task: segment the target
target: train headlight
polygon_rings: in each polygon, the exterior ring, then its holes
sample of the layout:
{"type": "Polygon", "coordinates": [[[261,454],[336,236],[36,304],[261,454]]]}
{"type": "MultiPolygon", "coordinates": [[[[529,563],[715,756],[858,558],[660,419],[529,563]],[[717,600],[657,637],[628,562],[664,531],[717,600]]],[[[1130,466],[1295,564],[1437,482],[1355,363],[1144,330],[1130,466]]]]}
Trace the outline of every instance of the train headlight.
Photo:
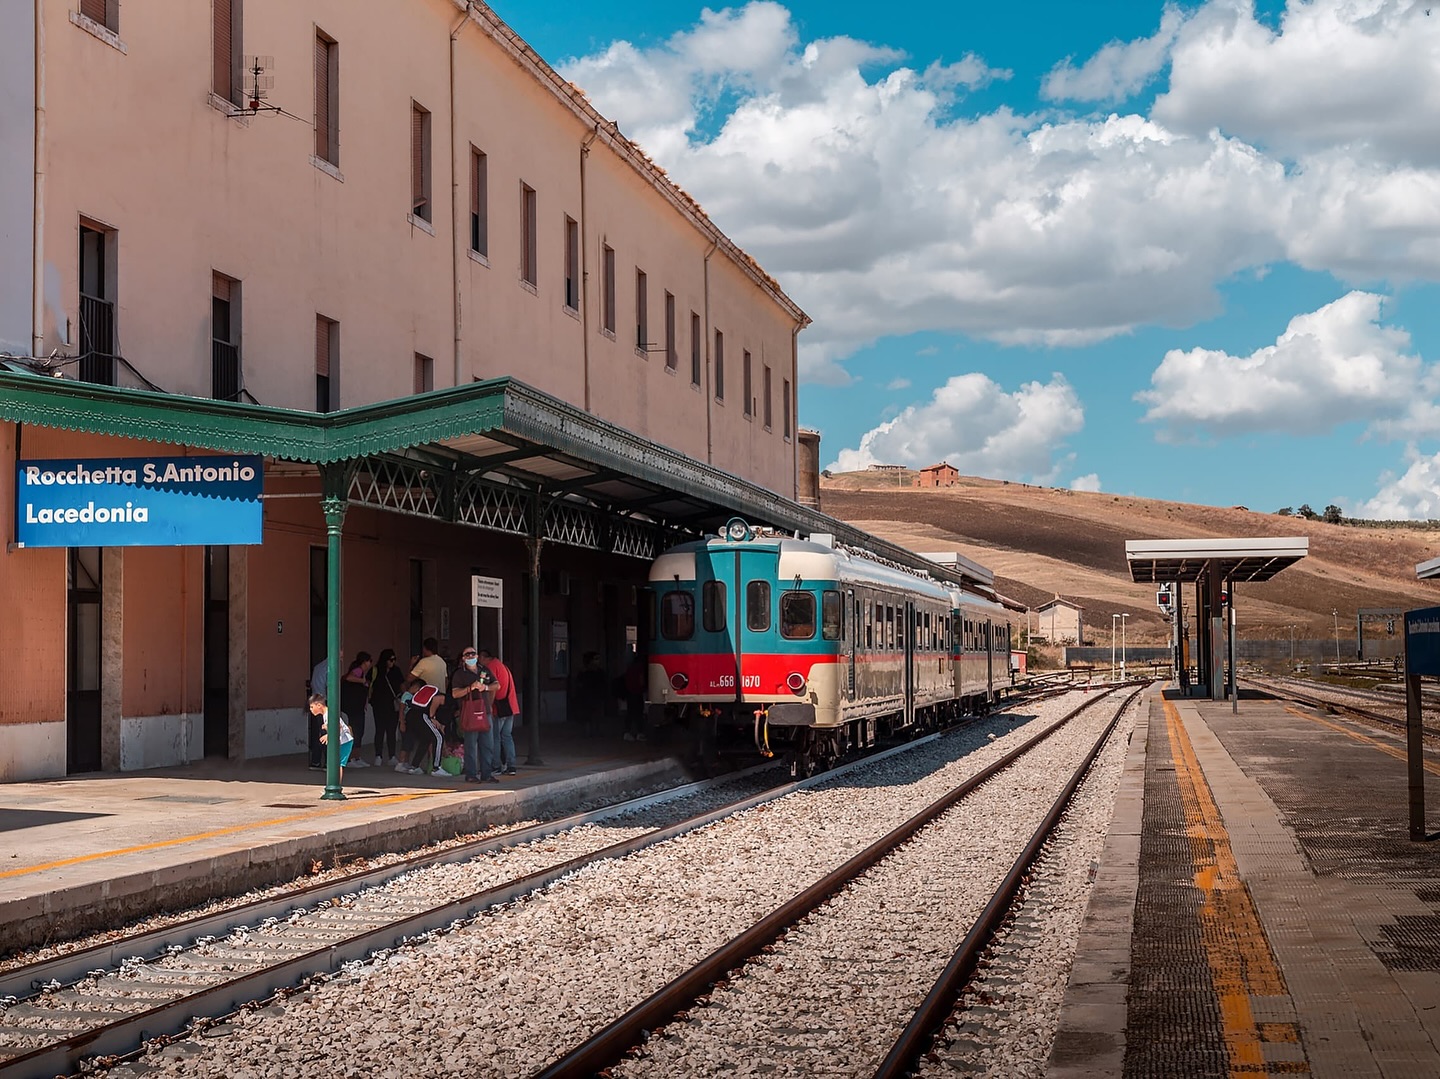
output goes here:
{"type": "Polygon", "coordinates": [[[676,672],[669,677],[670,685],[677,691],[683,691],[688,685],[688,677],[682,672],[676,672]]]}
{"type": "Polygon", "coordinates": [[[792,693],[801,694],[804,690],[806,686],[806,680],[804,676],[797,672],[793,672],[786,678],[786,684],[792,693]]]}
{"type": "Polygon", "coordinates": [[[751,532],[746,522],[737,516],[729,520],[722,531],[722,535],[735,543],[751,538],[751,532]]]}

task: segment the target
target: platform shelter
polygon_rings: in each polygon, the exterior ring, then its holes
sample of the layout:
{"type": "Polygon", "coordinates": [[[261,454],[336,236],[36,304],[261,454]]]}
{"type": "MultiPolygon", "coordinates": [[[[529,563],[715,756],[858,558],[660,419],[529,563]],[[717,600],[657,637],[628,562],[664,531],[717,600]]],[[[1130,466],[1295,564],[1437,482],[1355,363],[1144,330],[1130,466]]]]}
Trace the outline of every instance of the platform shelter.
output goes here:
{"type": "Polygon", "coordinates": [[[1237,602],[1236,585],[1267,581],[1308,554],[1308,537],[1256,537],[1225,539],[1126,540],[1126,557],[1133,582],[1170,585],[1175,677],[1187,694],[1221,700],[1227,695],[1226,674],[1229,670],[1228,695],[1234,698],[1234,612],[1237,602]],[[1196,679],[1192,687],[1185,655],[1186,627],[1194,629],[1196,679]],[[1187,620],[1181,584],[1194,585],[1194,621],[1187,620]]]}

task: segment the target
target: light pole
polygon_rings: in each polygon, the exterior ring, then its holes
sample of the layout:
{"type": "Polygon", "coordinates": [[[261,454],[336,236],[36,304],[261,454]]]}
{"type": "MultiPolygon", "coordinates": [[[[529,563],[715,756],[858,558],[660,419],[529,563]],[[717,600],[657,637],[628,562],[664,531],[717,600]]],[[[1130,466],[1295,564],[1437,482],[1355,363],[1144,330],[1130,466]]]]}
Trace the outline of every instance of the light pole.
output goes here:
{"type": "Polygon", "coordinates": [[[1128,613],[1122,613],[1120,616],[1121,640],[1121,651],[1120,680],[1123,682],[1126,678],[1126,621],[1128,618],[1128,613]]]}
{"type": "Polygon", "coordinates": [[[1111,679],[1112,683],[1117,681],[1116,652],[1116,627],[1117,623],[1120,618],[1120,614],[1112,614],[1112,666],[1111,679]]]}
{"type": "Polygon", "coordinates": [[[1295,670],[1295,632],[1296,626],[1292,623],[1289,627],[1290,633],[1290,668],[1293,675],[1295,670]]]}
{"type": "Polygon", "coordinates": [[[1341,659],[1340,650],[1340,643],[1338,627],[1338,609],[1332,609],[1332,617],[1334,617],[1336,654],[1336,675],[1339,676],[1341,659]]]}

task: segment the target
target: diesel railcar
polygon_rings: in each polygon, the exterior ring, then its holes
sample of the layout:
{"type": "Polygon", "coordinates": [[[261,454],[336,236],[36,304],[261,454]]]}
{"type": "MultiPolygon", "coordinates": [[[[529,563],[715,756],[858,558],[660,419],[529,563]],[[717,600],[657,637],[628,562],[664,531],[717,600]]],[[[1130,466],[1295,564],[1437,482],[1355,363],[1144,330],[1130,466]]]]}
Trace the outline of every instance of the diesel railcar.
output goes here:
{"type": "Polygon", "coordinates": [[[648,699],[671,717],[715,728],[745,728],[761,751],[787,750],[797,773],[828,766],[850,750],[871,746],[880,735],[928,727],[956,711],[983,709],[1009,681],[1009,626],[1003,608],[925,577],[816,541],[756,533],[734,520],[720,536],[675,547],[658,557],[650,572],[648,699]]]}

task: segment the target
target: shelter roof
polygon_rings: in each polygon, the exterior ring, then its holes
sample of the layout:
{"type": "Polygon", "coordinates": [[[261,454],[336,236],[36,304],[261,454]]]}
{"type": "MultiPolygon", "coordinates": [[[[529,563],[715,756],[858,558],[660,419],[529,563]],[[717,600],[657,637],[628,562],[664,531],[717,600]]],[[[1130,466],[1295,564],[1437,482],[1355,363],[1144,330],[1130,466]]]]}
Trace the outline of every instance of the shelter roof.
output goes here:
{"type": "Polygon", "coordinates": [[[1035,610],[1042,611],[1059,606],[1064,606],[1079,611],[1084,609],[1078,604],[1064,599],[1058,596],[1036,607],[1035,610]]]}
{"type": "Polygon", "coordinates": [[[994,574],[965,560],[946,567],[753,483],[611,424],[512,378],[500,378],[325,414],[113,387],[51,377],[9,364],[0,366],[0,420],[236,453],[251,453],[319,468],[359,461],[393,460],[458,478],[478,477],[551,498],[585,501],[612,514],[627,515],[699,534],[713,529],[732,517],[802,535],[829,533],[840,543],[954,583],[991,588],[994,574]]]}
{"type": "Polygon", "coordinates": [[[1192,582],[1213,573],[1218,579],[1239,582],[1267,581],[1308,554],[1308,537],[1253,537],[1249,538],[1213,539],[1126,540],[1126,556],[1133,582],[1192,582]]]}
{"type": "Polygon", "coordinates": [[[1439,557],[1417,564],[1415,568],[1417,579],[1426,580],[1440,577],[1440,557],[1439,557]]]}

